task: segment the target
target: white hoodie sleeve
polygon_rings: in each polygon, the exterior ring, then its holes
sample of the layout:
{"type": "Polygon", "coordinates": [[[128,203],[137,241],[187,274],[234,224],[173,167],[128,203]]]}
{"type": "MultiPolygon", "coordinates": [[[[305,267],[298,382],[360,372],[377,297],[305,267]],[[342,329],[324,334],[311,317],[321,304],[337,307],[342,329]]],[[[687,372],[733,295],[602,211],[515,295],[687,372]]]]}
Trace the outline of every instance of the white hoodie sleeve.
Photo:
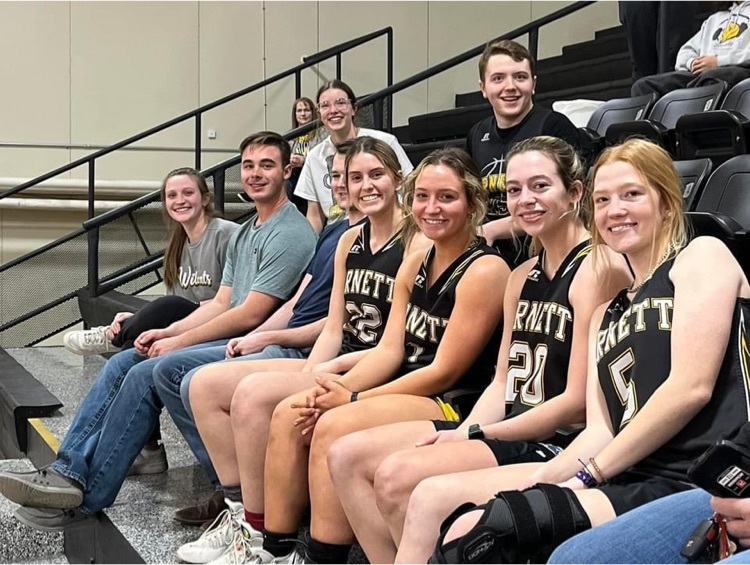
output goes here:
{"type": "Polygon", "coordinates": [[[701,43],[703,38],[702,35],[704,32],[707,22],[705,20],[699,31],[681,47],[677,55],[675,66],[675,71],[690,71],[694,60],[704,54],[700,52],[701,43]]]}

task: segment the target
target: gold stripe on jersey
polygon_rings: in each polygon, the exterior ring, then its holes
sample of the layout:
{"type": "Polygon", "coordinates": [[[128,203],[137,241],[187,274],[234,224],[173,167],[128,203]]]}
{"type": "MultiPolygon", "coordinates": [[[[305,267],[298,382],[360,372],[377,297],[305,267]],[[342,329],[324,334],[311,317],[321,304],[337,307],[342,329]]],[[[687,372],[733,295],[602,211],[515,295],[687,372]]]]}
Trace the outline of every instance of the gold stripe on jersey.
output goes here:
{"type": "Polygon", "coordinates": [[[593,245],[588,245],[579,251],[574,258],[570,261],[561,275],[561,278],[565,276],[577,263],[578,260],[586,257],[593,249],[593,245]]]}
{"type": "Polygon", "coordinates": [[[442,294],[450,285],[453,280],[462,276],[467,268],[471,263],[474,259],[487,253],[481,249],[477,249],[472,253],[467,256],[455,269],[451,275],[448,279],[444,284],[439,293],[442,294]]]}
{"type": "Polygon", "coordinates": [[[745,327],[744,312],[741,308],[738,325],[738,342],[739,364],[742,376],[743,386],[745,394],[745,407],[747,411],[748,419],[750,419],[750,350],[748,349],[746,328],[745,327]]]}

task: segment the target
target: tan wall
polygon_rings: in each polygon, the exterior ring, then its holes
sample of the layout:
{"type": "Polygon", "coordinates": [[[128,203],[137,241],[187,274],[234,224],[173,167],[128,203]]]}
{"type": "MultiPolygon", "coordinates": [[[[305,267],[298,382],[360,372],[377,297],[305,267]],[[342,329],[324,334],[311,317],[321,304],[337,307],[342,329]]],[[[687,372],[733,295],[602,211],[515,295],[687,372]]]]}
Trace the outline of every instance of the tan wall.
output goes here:
{"type": "MultiPolygon", "coordinates": [[[[389,25],[394,27],[395,79],[399,80],[566,4],[562,2],[440,2],[328,2],[0,2],[0,70],[7,80],[0,94],[1,142],[108,145],[298,64],[302,56],[389,25]]],[[[262,128],[287,130],[295,82],[290,78],[203,116],[203,147],[234,149],[245,134],[262,128]],[[217,139],[207,140],[207,129],[217,130],[217,139]]],[[[476,90],[476,59],[395,96],[394,124],[404,124],[410,115],[452,107],[455,93],[476,90]]],[[[602,2],[541,31],[540,56],[555,55],[564,43],[591,38],[595,30],[618,24],[616,2],[602,2]]],[[[122,152],[99,163],[97,178],[150,180],[160,178],[167,169],[193,162],[191,153],[122,152]]],[[[343,75],[360,96],[384,87],[386,78],[385,37],[343,56],[343,75]]],[[[0,150],[0,168],[5,176],[32,177],[86,155],[87,150],[25,149],[9,148],[0,150]]],[[[194,133],[192,122],[142,141],[147,146],[193,147],[194,133]]],[[[332,60],[303,73],[303,93],[312,97],[321,81],[335,76],[332,60]]],[[[226,159],[230,154],[204,153],[204,167],[226,159]]],[[[87,177],[85,166],[70,173],[77,178],[87,177]]]]}

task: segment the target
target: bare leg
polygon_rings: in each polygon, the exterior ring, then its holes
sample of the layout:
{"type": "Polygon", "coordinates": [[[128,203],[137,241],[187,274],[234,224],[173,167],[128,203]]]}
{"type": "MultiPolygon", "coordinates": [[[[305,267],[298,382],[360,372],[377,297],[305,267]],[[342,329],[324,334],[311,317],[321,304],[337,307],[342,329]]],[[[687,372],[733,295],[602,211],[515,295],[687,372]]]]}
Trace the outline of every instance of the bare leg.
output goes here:
{"type": "Polygon", "coordinates": [[[482,441],[467,441],[449,442],[405,450],[394,454],[385,459],[376,472],[374,485],[377,505],[388,525],[395,548],[401,543],[408,502],[413,491],[422,480],[434,476],[497,467],[497,460],[490,448],[482,441]]]}
{"type": "Polygon", "coordinates": [[[280,402],[274,410],[271,422],[266,455],[264,479],[265,511],[265,525],[268,530],[279,533],[296,532],[308,500],[308,469],[309,435],[302,436],[300,428],[294,427],[293,423],[298,416],[298,411],[291,408],[291,404],[305,404],[307,391],[286,398],[280,402]]]}
{"type": "MultiPolygon", "coordinates": [[[[595,489],[574,491],[591,522],[591,527],[595,527],[615,518],[615,513],[608,498],[600,491],[595,489]]],[[[478,510],[467,513],[456,520],[445,535],[444,543],[448,543],[465,535],[477,524],[483,512],[478,510]]]]}
{"type": "MultiPolygon", "coordinates": [[[[237,387],[231,403],[231,426],[237,476],[237,481],[242,485],[243,503],[248,512],[264,513],[264,474],[267,448],[269,441],[269,431],[274,411],[278,404],[290,395],[307,389],[315,384],[311,373],[295,372],[265,372],[248,376],[237,387]]],[[[295,434],[299,435],[299,430],[294,429],[295,434]]],[[[228,435],[226,428],[223,432],[228,435]]]]}
{"type": "Polygon", "coordinates": [[[407,449],[414,446],[415,442],[435,431],[431,421],[404,422],[387,425],[352,433],[344,436],[334,442],[328,452],[328,466],[332,481],[347,518],[358,541],[372,563],[386,563],[393,560],[396,550],[386,523],[381,516],[377,506],[373,484],[376,470],[385,457],[400,449],[407,449]]]}
{"type": "MultiPolygon", "coordinates": [[[[327,459],[330,446],[338,439],[347,434],[372,427],[408,420],[421,420],[443,417],[442,411],[433,399],[409,395],[386,395],[372,398],[351,404],[346,404],[324,414],[316,425],[310,453],[310,492],[312,507],[311,536],[316,540],[327,543],[338,544],[353,543],[353,533],[332,483],[328,468],[327,459]]],[[[408,442],[412,444],[415,440],[409,437],[408,442]]],[[[423,421],[414,423],[422,425],[423,421]]]]}
{"type": "Polygon", "coordinates": [[[501,490],[512,490],[520,486],[541,463],[504,466],[439,476],[428,478],[420,482],[414,490],[410,498],[405,519],[403,534],[396,558],[395,563],[425,563],[432,554],[438,539],[440,526],[444,519],[459,506],[465,502],[484,503],[501,490]]]}
{"type": "MultiPolygon", "coordinates": [[[[230,408],[233,396],[240,382],[250,374],[261,371],[301,369],[305,361],[296,359],[271,359],[253,361],[211,364],[200,369],[194,376],[190,383],[190,400],[196,425],[222,485],[239,485],[239,475],[234,437],[231,431],[230,408]]],[[[268,412],[269,419],[272,408],[268,412]]]]}

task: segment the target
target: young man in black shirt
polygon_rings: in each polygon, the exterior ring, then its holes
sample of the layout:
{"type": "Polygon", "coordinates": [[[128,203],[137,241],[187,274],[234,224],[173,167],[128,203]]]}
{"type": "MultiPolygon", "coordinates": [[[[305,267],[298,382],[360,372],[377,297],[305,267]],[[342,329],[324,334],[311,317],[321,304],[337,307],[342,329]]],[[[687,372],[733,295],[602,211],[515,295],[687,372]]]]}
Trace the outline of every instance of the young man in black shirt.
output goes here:
{"type": "MultiPolygon", "coordinates": [[[[513,241],[514,228],[507,211],[505,185],[506,154],[516,142],[535,136],[544,135],[561,138],[578,150],[579,144],[578,131],[568,118],[558,112],[535,106],[532,99],[536,85],[535,62],[527,49],[514,41],[504,40],[488,44],[479,61],[480,89],[493,108],[493,115],[475,124],[467,136],[466,149],[481,171],[483,185],[489,191],[487,221],[484,227],[484,235],[502,254],[512,268],[526,259],[525,246],[513,241]]],[[[515,230],[516,235],[524,235],[515,230]]]]}

